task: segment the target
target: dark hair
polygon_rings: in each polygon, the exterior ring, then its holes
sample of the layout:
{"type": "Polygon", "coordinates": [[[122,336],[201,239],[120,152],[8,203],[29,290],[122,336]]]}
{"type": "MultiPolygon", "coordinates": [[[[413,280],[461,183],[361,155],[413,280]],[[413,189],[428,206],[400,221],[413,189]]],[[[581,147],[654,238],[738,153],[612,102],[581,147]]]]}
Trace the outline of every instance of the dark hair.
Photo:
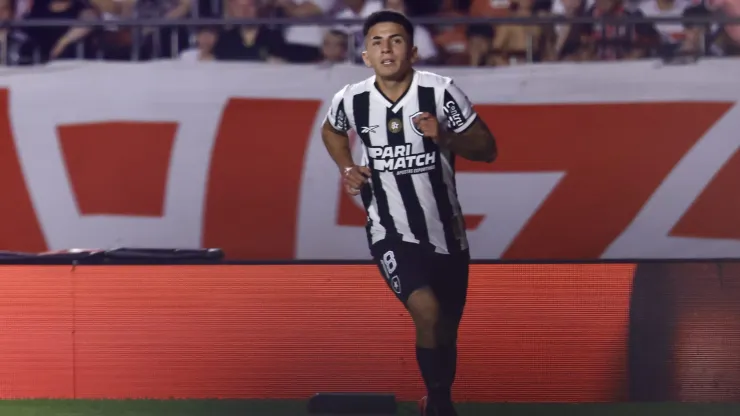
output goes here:
{"type": "Polygon", "coordinates": [[[381,23],[394,23],[402,26],[407,33],[411,44],[413,44],[414,34],[414,27],[410,20],[403,14],[395,11],[387,10],[380,10],[382,11],[375,12],[368,16],[363,25],[363,36],[367,36],[372,27],[381,23]]]}

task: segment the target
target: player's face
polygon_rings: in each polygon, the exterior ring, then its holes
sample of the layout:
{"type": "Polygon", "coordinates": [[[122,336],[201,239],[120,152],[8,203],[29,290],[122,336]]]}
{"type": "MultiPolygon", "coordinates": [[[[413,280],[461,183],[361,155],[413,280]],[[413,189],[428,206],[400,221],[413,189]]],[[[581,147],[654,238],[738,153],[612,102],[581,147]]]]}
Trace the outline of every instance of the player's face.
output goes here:
{"type": "Polygon", "coordinates": [[[384,78],[391,79],[398,77],[403,77],[410,68],[416,58],[416,49],[411,43],[409,39],[409,35],[400,24],[385,22],[377,24],[371,28],[365,40],[366,49],[363,53],[363,60],[367,66],[373,68],[377,76],[384,78]]]}

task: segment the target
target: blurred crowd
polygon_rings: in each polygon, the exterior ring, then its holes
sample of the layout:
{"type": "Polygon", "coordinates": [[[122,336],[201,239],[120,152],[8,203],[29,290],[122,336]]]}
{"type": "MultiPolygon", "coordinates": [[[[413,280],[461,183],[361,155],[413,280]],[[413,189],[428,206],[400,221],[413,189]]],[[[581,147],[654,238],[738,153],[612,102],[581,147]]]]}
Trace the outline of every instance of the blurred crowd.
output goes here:
{"type": "MultiPolygon", "coordinates": [[[[298,19],[335,17],[361,19],[380,9],[396,10],[411,16],[461,17],[602,16],[638,16],[661,17],[700,16],[740,13],[740,0],[0,0],[0,21],[71,19],[102,22],[99,27],[30,27],[2,29],[0,35],[2,63],[9,65],[31,65],[58,59],[143,60],[172,58],[195,62],[218,60],[329,64],[360,61],[362,35],[360,26],[270,26],[116,27],[118,19],[151,18],[160,19],[290,17],[298,19]]],[[[417,26],[414,36],[421,63],[439,65],[497,66],[531,62],[620,60],[659,57],[708,55],[713,56],[740,55],[739,26],[671,23],[645,24],[558,24],[554,25],[480,24],[452,24],[417,26]]]]}

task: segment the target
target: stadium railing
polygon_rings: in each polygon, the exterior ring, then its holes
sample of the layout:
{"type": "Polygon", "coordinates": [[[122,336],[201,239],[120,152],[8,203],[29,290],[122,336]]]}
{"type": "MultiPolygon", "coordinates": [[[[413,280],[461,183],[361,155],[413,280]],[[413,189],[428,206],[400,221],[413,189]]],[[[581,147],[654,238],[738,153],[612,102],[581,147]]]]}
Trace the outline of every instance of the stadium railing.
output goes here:
{"type": "MultiPolygon", "coordinates": [[[[192,29],[205,26],[225,27],[239,25],[265,25],[282,27],[289,26],[354,27],[361,26],[364,19],[310,18],[286,18],[268,17],[248,19],[206,18],[195,17],[180,19],[141,19],[101,20],[51,19],[26,19],[0,22],[0,28],[27,28],[86,27],[100,28],[185,28],[192,29]]],[[[643,24],[678,23],[711,26],[740,25],[740,16],[711,15],[707,16],[646,17],[642,16],[602,17],[575,17],[553,16],[511,17],[482,18],[465,16],[461,17],[418,17],[410,19],[417,25],[460,25],[489,24],[494,25],[507,24],[532,26],[533,25],[543,26],[561,24],[600,24],[603,29],[607,26],[621,26],[643,24]]],[[[131,61],[139,60],[137,52],[140,46],[141,36],[134,34],[131,61]]],[[[531,34],[527,34],[527,63],[533,63],[533,44],[531,34]]],[[[179,31],[172,31],[170,42],[174,46],[179,44],[179,31]]],[[[81,58],[84,54],[84,44],[78,41],[77,56],[81,58]]],[[[349,41],[349,56],[354,56],[354,43],[349,41]]],[[[174,54],[163,58],[177,58],[174,54]]],[[[3,65],[6,54],[2,53],[3,65]]],[[[193,44],[192,35],[189,43],[193,44]]],[[[180,52],[176,47],[174,52],[180,52]]],[[[704,38],[702,44],[706,44],[704,38]]]]}

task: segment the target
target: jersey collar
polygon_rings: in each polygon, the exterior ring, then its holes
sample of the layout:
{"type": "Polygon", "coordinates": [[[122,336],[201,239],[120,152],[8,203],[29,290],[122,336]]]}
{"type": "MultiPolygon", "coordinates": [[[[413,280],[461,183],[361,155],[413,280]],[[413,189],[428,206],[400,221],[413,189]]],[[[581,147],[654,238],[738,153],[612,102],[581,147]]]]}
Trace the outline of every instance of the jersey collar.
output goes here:
{"type": "Polygon", "coordinates": [[[419,76],[418,71],[414,70],[412,81],[406,91],[402,94],[400,98],[394,102],[392,101],[381,92],[374,76],[372,80],[373,82],[372,92],[376,98],[382,102],[396,114],[405,104],[410,98],[413,94],[408,93],[418,86],[418,78],[419,76]]]}

